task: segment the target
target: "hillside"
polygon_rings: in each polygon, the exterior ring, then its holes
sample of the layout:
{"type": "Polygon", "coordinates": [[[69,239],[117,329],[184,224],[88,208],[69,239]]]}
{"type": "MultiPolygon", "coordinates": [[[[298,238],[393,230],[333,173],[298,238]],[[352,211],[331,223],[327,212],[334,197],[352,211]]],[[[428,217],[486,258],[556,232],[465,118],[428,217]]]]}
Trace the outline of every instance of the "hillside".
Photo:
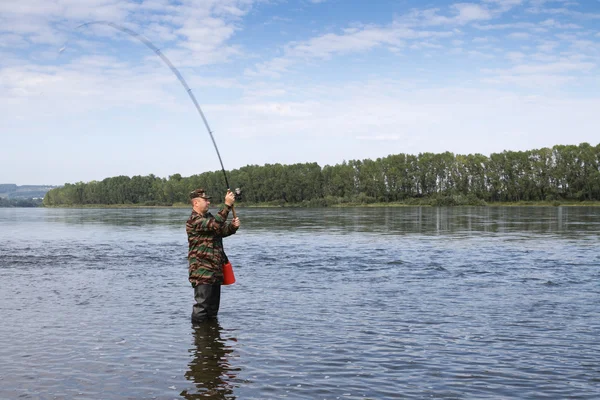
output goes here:
{"type": "Polygon", "coordinates": [[[34,199],[38,198],[42,199],[49,190],[59,187],[58,186],[44,185],[24,185],[20,186],[15,184],[0,184],[0,198],[11,199],[34,199]]]}

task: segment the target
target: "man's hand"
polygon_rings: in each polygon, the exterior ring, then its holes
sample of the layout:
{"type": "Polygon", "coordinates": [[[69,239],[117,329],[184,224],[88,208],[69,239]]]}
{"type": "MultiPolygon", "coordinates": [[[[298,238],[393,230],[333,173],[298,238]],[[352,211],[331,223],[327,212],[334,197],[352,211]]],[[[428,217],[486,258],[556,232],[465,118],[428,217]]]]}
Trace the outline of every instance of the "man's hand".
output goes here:
{"type": "Polygon", "coordinates": [[[230,207],[232,207],[235,201],[235,194],[229,190],[228,190],[225,196],[225,204],[230,207]]]}
{"type": "Polygon", "coordinates": [[[233,226],[236,228],[239,228],[240,226],[240,222],[239,218],[235,217],[237,218],[233,218],[231,224],[233,226]]]}

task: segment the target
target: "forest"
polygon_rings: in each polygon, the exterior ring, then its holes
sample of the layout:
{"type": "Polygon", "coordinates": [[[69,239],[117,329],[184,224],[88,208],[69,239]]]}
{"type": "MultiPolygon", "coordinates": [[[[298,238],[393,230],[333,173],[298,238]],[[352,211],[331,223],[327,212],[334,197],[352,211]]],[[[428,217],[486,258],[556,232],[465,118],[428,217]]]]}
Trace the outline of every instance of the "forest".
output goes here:
{"type": "Polygon", "coordinates": [[[42,200],[37,198],[36,199],[30,198],[6,198],[0,197],[0,207],[20,207],[18,208],[27,207],[38,207],[42,206],[42,200]]]}
{"type": "MultiPolygon", "coordinates": [[[[562,201],[579,202],[600,200],[600,144],[593,146],[587,143],[576,145],[556,145],[552,147],[525,151],[505,151],[487,156],[480,154],[459,155],[448,152],[442,153],[396,154],[374,160],[369,159],[344,161],[340,164],[320,166],[316,163],[250,165],[226,172],[233,188],[240,188],[242,195],[238,205],[300,206],[317,207],[344,205],[360,205],[376,203],[443,206],[462,205],[481,205],[500,202],[548,202],[558,204],[562,201]]],[[[169,206],[189,203],[188,192],[202,186],[214,197],[213,204],[221,202],[226,189],[223,173],[218,170],[185,177],[177,173],[165,178],[153,176],[117,176],[98,181],[72,183],[48,191],[43,201],[43,206],[124,205],[155,206],[169,206]]]]}

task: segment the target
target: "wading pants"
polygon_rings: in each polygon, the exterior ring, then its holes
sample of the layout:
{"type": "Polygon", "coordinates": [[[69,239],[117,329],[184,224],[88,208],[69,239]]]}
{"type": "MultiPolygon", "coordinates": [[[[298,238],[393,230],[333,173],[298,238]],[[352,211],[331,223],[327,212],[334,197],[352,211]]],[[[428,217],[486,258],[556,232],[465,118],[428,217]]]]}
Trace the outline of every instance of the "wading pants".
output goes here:
{"type": "Polygon", "coordinates": [[[210,285],[206,284],[204,285],[197,285],[194,289],[195,298],[196,304],[194,304],[192,314],[192,322],[202,322],[208,319],[215,319],[219,310],[220,301],[221,285],[210,285]]]}

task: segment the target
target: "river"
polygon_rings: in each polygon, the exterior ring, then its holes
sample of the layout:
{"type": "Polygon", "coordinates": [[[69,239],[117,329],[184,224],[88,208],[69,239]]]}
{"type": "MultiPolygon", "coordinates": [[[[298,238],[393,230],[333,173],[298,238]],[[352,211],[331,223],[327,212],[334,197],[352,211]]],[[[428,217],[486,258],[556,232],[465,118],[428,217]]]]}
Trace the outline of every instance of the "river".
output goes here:
{"type": "Polygon", "coordinates": [[[195,327],[189,322],[194,293],[187,280],[185,221],[191,211],[184,209],[0,209],[0,399],[423,399],[600,398],[600,207],[480,207],[408,208],[238,209],[242,225],[237,234],[224,240],[238,282],[223,288],[218,322],[195,327]]]}

